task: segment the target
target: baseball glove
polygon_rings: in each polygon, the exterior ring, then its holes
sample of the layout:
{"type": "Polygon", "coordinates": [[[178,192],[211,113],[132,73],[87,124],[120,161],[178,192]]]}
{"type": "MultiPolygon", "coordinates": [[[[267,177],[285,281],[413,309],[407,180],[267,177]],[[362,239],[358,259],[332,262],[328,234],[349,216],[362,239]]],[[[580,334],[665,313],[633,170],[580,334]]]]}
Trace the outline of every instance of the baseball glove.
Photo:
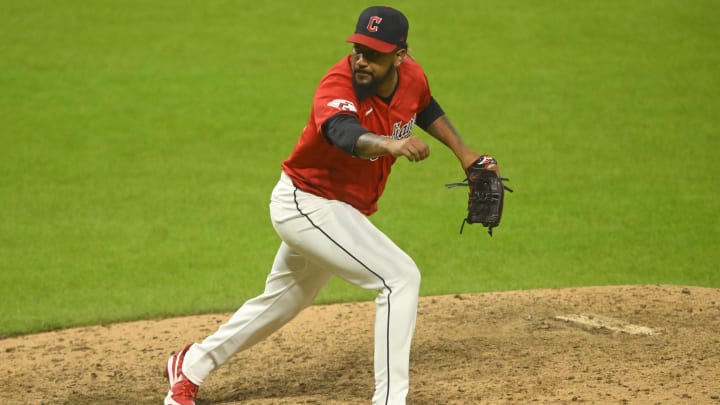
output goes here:
{"type": "Polygon", "coordinates": [[[460,230],[461,235],[465,224],[479,223],[488,228],[488,232],[491,237],[493,228],[499,226],[502,215],[505,190],[511,192],[514,191],[502,183],[510,180],[500,176],[497,161],[489,155],[482,155],[466,169],[467,176],[464,182],[447,184],[448,188],[463,186],[469,186],[468,201],[468,215],[463,221],[460,230]]]}

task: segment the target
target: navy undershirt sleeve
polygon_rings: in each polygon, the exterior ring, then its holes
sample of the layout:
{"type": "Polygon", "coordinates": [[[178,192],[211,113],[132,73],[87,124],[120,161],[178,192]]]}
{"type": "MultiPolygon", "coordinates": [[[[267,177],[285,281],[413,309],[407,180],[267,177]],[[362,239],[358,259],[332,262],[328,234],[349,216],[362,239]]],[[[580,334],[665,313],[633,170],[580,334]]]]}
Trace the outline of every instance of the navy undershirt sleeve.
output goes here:
{"type": "Polygon", "coordinates": [[[354,155],[354,147],[359,137],[363,134],[371,132],[362,126],[355,116],[347,114],[336,114],[326,120],[322,127],[323,133],[330,143],[349,154],[354,155]]]}
{"type": "MultiPolygon", "coordinates": [[[[371,131],[363,127],[354,115],[339,113],[326,120],[322,127],[323,133],[330,143],[349,154],[354,155],[354,148],[357,141],[360,136],[371,131]]],[[[416,123],[419,127],[425,130],[438,118],[445,113],[437,101],[431,96],[430,104],[417,115],[416,123]]]]}
{"type": "Polygon", "coordinates": [[[417,125],[425,131],[436,119],[445,114],[443,110],[439,104],[432,96],[430,102],[418,115],[416,121],[417,125]]]}

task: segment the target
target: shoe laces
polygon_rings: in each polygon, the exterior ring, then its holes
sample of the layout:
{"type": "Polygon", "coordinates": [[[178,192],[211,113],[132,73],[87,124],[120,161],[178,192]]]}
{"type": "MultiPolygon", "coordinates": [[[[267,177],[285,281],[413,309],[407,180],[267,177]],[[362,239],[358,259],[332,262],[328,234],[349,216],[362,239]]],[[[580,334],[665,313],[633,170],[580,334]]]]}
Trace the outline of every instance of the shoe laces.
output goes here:
{"type": "Polygon", "coordinates": [[[173,393],[180,396],[195,399],[197,395],[199,387],[190,381],[183,375],[181,375],[181,379],[178,382],[173,388],[173,393]]]}

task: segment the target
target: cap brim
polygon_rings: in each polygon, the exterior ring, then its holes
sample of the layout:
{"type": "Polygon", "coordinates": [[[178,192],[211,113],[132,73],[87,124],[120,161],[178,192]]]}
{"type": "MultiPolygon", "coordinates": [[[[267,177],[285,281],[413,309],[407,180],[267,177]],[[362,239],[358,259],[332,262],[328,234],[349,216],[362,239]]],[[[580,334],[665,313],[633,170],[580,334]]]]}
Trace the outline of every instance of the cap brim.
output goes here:
{"type": "Polygon", "coordinates": [[[352,43],[356,43],[367,47],[382,53],[389,53],[395,50],[398,47],[394,44],[390,43],[370,37],[363,34],[355,33],[347,38],[346,42],[352,43]]]}

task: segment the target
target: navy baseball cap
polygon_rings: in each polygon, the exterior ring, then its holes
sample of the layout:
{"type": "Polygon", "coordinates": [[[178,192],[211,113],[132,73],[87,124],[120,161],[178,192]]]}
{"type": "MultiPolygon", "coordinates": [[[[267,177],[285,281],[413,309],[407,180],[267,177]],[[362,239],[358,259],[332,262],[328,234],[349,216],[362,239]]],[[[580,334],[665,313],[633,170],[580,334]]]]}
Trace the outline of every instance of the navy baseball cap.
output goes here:
{"type": "Polygon", "coordinates": [[[366,9],[362,12],[358,19],[355,32],[345,42],[356,43],[362,45],[382,53],[387,53],[391,52],[397,48],[406,48],[409,25],[407,18],[398,10],[387,6],[374,6],[366,9]]]}

